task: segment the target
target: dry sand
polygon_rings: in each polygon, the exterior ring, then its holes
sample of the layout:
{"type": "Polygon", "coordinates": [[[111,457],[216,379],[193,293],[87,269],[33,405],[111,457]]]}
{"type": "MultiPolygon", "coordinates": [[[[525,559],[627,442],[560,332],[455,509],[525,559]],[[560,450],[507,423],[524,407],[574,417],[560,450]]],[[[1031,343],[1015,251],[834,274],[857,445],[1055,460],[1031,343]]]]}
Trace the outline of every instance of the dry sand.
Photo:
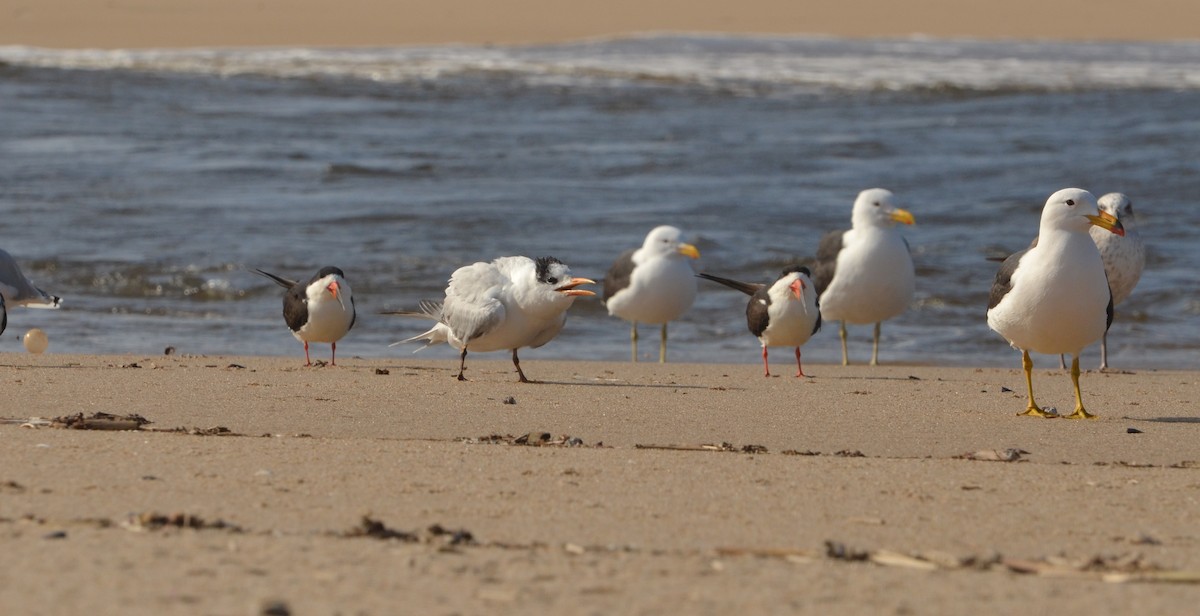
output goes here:
{"type": "MultiPolygon", "coordinates": [[[[540,384],[515,384],[508,361],[472,359],[467,383],[453,380],[454,362],[345,359],[339,367],[301,368],[298,358],[2,356],[0,416],[9,420],[99,412],[143,414],[157,428],[227,428],[236,435],[74,430],[0,422],[0,613],[12,614],[255,614],[274,601],[294,614],[484,613],[847,613],[1182,613],[1194,608],[1197,585],[1101,581],[1105,572],[1200,569],[1200,375],[1188,372],[1088,373],[1082,382],[1095,422],[1016,417],[1024,402],[1020,370],[904,366],[875,368],[810,365],[814,379],[762,378],[756,365],[673,365],[538,361],[533,351],[522,365],[540,384]],[[582,446],[524,446],[486,437],[545,433],[581,439],[582,446]],[[348,536],[365,516],[415,536],[386,539],[348,536]],[[158,528],[154,516],[174,513],[237,528],[158,528]],[[964,453],[1014,448],[1028,451],[1016,462],[963,460],[964,453]],[[827,555],[826,541],[875,557],[874,563],[827,555]],[[638,447],[724,443],[735,451],[676,450],[638,447]],[[1016,573],[1016,568],[1055,565],[1046,575],[1016,573]]],[[[1073,402],[1066,373],[1040,370],[1034,375],[1041,403],[1065,409],[1073,402]]]]}
{"type": "Polygon", "coordinates": [[[1008,0],[1001,2],[950,0],[855,0],[836,2],[809,0],[617,0],[578,2],[555,0],[337,0],[0,0],[0,45],[121,48],[216,46],[381,46],[448,43],[499,44],[539,43],[649,32],[715,32],[866,37],[924,35],[940,37],[1019,38],[1066,40],[1150,40],[1197,39],[1200,5],[1193,0],[1142,0],[1138,2],[1079,0],[1008,0]]]}

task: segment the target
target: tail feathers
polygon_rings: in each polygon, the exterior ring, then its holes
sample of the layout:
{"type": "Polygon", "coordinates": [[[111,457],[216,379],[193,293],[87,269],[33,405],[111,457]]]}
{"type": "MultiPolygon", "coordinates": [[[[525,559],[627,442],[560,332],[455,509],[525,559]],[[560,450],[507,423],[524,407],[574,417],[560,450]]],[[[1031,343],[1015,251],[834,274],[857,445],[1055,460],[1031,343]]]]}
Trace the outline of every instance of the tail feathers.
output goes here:
{"type": "Polygon", "coordinates": [[[282,277],[257,268],[252,271],[270,279],[283,288],[290,289],[299,284],[299,282],[282,277]]]}
{"type": "Polygon", "coordinates": [[[438,321],[431,329],[419,335],[390,344],[389,346],[395,346],[411,342],[426,341],[424,345],[416,349],[414,353],[430,346],[448,342],[448,328],[440,322],[442,310],[442,303],[430,300],[423,300],[419,303],[420,311],[398,311],[384,312],[384,314],[421,318],[438,321]]]}
{"type": "Polygon", "coordinates": [[[419,302],[419,311],[384,311],[379,314],[412,317],[440,321],[442,310],[442,303],[431,300],[423,300],[419,302]]]}
{"type": "Polygon", "coordinates": [[[395,346],[411,342],[425,341],[425,344],[414,350],[414,353],[431,346],[444,343],[448,343],[447,328],[443,324],[439,322],[431,329],[419,335],[390,344],[389,347],[395,346]]]}
{"type": "Polygon", "coordinates": [[[764,285],[747,283],[703,273],[699,273],[695,276],[713,281],[742,292],[748,295],[753,295],[764,285]]]}
{"type": "Polygon", "coordinates": [[[421,300],[419,303],[420,311],[428,318],[440,321],[442,315],[443,303],[441,302],[430,300],[421,300]]]}

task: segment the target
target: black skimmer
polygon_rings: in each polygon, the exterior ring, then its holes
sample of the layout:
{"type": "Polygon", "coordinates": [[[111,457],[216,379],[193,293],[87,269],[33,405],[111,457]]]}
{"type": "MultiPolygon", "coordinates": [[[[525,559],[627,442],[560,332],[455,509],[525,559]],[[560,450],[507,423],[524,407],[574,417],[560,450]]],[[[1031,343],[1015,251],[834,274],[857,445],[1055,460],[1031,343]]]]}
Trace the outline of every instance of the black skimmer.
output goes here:
{"type": "Polygon", "coordinates": [[[424,340],[427,346],[445,342],[461,351],[458,380],[464,380],[465,362],[468,351],[485,352],[510,349],[520,382],[529,383],[519,364],[518,349],[526,347],[538,348],[552,340],[564,327],[567,310],[577,297],[596,295],[591,291],[576,288],[585,284],[595,284],[591,279],[571,277],[569,267],[553,257],[542,257],[535,260],[521,256],[511,256],[461,267],[451,275],[443,303],[424,301],[419,312],[390,312],[384,313],[426,318],[438,321],[430,330],[392,345],[424,340]]]}
{"type": "Polygon", "coordinates": [[[768,347],[775,346],[795,347],[797,366],[796,377],[804,377],[801,360],[801,346],[821,328],[821,316],[817,295],[808,268],[801,266],[786,268],[772,285],[747,283],[703,273],[697,276],[722,284],[751,296],[746,307],[747,328],[759,339],[762,346],[762,357],[765,376],[769,377],[768,347]]]}
{"type": "Polygon", "coordinates": [[[843,365],[848,365],[846,324],[875,324],[871,365],[877,365],[881,322],[902,314],[912,301],[915,289],[914,267],[907,243],[895,227],[899,224],[912,225],[915,219],[911,213],[896,206],[894,194],[887,190],[877,188],[861,191],[853,205],[850,230],[830,232],[821,239],[817,251],[813,280],[820,298],[822,314],[826,319],[839,321],[843,365]]]}
{"type": "Polygon", "coordinates": [[[695,274],[688,259],[698,259],[700,255],[695,246],[683,241],[681,231],[675,227],[663,225],[655,228],[647,235],[641,248],[628,250],[619,256],[606,275],[603,288],[605,304],[610,314],[631,322],[632,361],[637,362],[638,323],[661,324],[659,362],[666,362],[667,323],[681,316],[693,305],[697,289],[695,274]]]}
{"type": "Polygon", "coordinates": [[[1031,351],[1049,354],[1073,354],[1071,373],[1076,401],[1075,411],[1067,418],[1092,418],[1083,406],[1079,384],[1079,354],[1083,348],[1102,337],[1112,320],[1113,298],[1098,249],[1088,233],[1093,225],[1120,236],[1124,232],[1121,223],[1111,215],[1100,211],[1094,196],[1085,190],[1069,188],[1051,194],[1042,211],[1037,241],[1029,248],[1007,258],[1001,265],[991,289],[987,314],[988,325],[1022,353],[1022,365],[1026,378],[1029,397],[1024,415],[1051,416],[1036,404],[1033,394],[1031,351]]]}
{"type": "Polygon", "coordinates": [[[259,269],[253,270],[288,290],[283,299],[283,312],[284,320],[295,337],[304,344],[307,366],[312,365],[309,355],[309,342],[331,343],[331,365],[336,365],[336,343],[348,333],[355,323],[356,313],[352,290],[341,269],[330,266],[323,268],[307,282],[294,281],[259,269]]]}

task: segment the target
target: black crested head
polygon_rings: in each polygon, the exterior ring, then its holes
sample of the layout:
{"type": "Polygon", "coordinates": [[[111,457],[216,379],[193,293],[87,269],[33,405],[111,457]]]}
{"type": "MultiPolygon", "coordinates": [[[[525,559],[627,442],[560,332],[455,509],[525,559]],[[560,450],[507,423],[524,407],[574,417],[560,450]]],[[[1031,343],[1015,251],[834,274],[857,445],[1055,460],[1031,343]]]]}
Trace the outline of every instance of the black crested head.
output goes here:
{"type": "Polygon", "coordinates": [[[550,284],[557,284],[557,280],[550,281],[552,275],[550,271],[552,265],[562,265],[562,262],[550,255],[545,257],[540,257],[535,260],[536,272],[536,277],[539,282],[550,284]]]}
{"type": "Polygon", "coordinates": [[[316,276],[316,279],[324,278],[326,276],[335,274],[341,278],[345,279],[345,274],[340,268],[332,266],[327,266],[320,269],[316,276]]]}
{"type": "Polygon", "coordinates": [[[800,273],[811,278],[811,272],[808,267],[804,266],[794,265],[784,269],[781,274],[781,278],[786,276],[792,273],[800,273]]]}

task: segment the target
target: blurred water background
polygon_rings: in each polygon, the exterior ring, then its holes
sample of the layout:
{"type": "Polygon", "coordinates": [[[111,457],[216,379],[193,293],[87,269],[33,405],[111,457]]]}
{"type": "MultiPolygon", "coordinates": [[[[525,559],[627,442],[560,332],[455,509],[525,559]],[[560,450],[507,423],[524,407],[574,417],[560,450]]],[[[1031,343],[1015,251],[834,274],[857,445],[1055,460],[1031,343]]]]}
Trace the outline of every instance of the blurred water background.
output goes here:
{"type": "MultiPolygon", "coordinates": [[[[783,266],[812,255],[823,232],[848,226],[851,202],[860,189],[877,186],[893,189],[916,216],[917,226],[905,229],[918,270],[917,297],[908,313],[884,325],[883,362],[1016,367],[1018,357],[984,322],[988,290],[997,265],[986,258],[1023,248],[1036,233],[1040,208],[1052,191],[1069,186],[1131,195],[1149,251],[1146,272],[1132,297],[1119,307],[1110,338],[1110,363],[1117,368],[1200,368],[1200,207],[1200,43],[1115,44],[671,36],[620,39],[535,47],[94,51],[0,47],[0,242],[39,286],[66,299],[59,312],[12,308],[0,352],[21,352],[18,336],[34,325],[49,332],[52,352],[156,354],[171,345],[186,354],[302,355],[280,316],[280,288],[246,270],[257,267],[305,280],[324,264],[343,267],[354,287],[360,318],[338,355],[403,358],[410,350],[386,345],[424,330],[426,323],[376,314],[440,296],[450,272],[460,265],[510,254],[558,256],[579,275],[600,279],[614,258],[659,223],[684,228],[703,253],[698,269],[751,281],[770,281],[783,266]]],[[[756,363],[759,344],[745,329],[743,295],[703,282],[696,306],[670,329],[672,360],[756,363]]],[[[595,301],[580,300],[560,338],[525,358],[626,359],[629,329],[595,301]]],[[[804,348],[807,362],[840,361],[836,329],[830,325],[804,348]]],[[[870,327],[851,328],[852,359],[868,359],[870,327]]],[[[642,328],[646,358],[657,356],[656,328],[642,328]]],[[[432,357],[452,357],[447,348],[423,352],[432,357]]]]}

